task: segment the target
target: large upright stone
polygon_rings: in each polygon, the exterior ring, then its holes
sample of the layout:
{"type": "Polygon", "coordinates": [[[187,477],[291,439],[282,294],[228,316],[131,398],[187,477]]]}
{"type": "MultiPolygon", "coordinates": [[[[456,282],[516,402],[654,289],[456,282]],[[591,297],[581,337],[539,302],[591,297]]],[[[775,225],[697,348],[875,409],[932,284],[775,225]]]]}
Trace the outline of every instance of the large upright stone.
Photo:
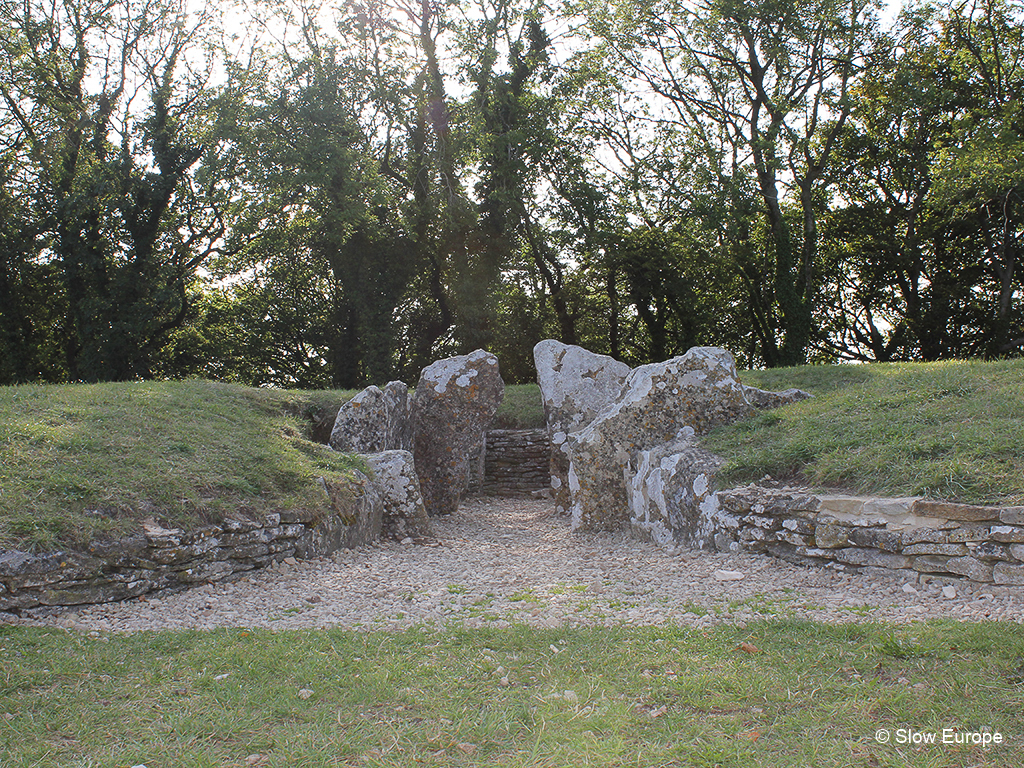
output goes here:
{"type": "Polygon", "coordinates": [[[630,509],[630,523],[634,532],[663,546],[679,544],[692,548],[709,548],[720,522],[715,475],[724,462],[720,457],[703,449],[691,437],[637,452],[630,464],[626,488],[630,509]]]}
{"type": "Polygon", "coordinates": [[[330,438],[329,445],[336,451],[348,453],[373,453],[392,450],[411,451],[412,445],[407,385],[399,381],[392,381],[382,389],[376,386],[370,386],[342,405],[338,412],[330,438]]]}
{"type": "Polygon", "coordinates": [[[421,493],[419,479],[415,471],[413,457],[410,452],[396,450],[363,455],[364,459],[372,470],[375,483],[382,493],[383,511],[381,535],[400,541],[408,537],[416,538],[428,536],[432,533],[421,493]]]}
{"type": "Polygon", "coordinates": [[[733,422],[750,414],[752,409],[738,380],[733,356],[724,349],[697,347],[677,358],[633,369],[626,378],[620,397],[587,426],[568,435],[570,462],[568,478],[572,504],[572,522],[574,530],[606,530],[618,528],[631,518],[626,488],[632,480],[640,452],[687,437],[705,434],[716,426],[733,422]]]}
{"type": "Polygon", "coordinates": [[[430,516],[454,513],[469,479],[469,460],[483,440],[485,430],[492,420],[504,396],[504,384],[500,376],[498,360],[494,355],[478,349],[470,354],[441,360],[423,369],[412,402],[414,457],[424,503],[430,516]]]}
{"type": "Polygon", "coordinates": [[[580,347],[550,339],[538,342],[533,351],[551,446],[550,471],[556,509],[562,513],[567,512],[570,505],[568,482],[569,460],[567,435],[584,427],[600,414],[620,393],[625,380],[630,371],[629,366],[608,356],[596,354],[580,347]]]}

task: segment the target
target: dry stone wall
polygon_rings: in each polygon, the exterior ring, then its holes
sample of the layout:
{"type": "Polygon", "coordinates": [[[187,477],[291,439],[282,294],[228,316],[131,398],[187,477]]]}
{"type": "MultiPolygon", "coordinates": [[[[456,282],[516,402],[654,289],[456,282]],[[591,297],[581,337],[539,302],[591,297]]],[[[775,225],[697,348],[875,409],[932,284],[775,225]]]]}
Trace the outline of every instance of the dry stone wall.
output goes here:
{"type": "Polygon", "coordinates": [[[163,527],[153,520],[147,521],[140,535],[107,544],[93,544],[84,552],[67,551],[36,555],[14,550],[0,550],[0,610],[106,602],[140,596],[152,591],[185,587],[200,583],[226,580],[234,575],[289,558],[309,559],[370,542],[380,537],[384,507],[380,489],[360,473],[350,483],[322,483],[328,502],[322,510],[272,513],[259,520],[233,520],[187,532],[163,527]]]}
{"type": "Polygon", "coordinates": [[[922,576],[957,578],[1000,585],[1024,585],[1024,507],[988,507],[932,501],[917,497],[890,499],[865,497],[818,495],[802,489],[749,486],[716,493],[716,508],[708,513],[715,525],[714,545],[718,550],[766,553],[794,563],[858,570],[880,568],[914,578],[922,576]]]}
{"type": "Polygon", "coordinates": [[[546,429],[528,430],[491,430],[486,435],[486,446],[482,480],[479,484],[479,492],[488,495],[508,496],[527,495],[550,487],[550,442],[546,429]]]}

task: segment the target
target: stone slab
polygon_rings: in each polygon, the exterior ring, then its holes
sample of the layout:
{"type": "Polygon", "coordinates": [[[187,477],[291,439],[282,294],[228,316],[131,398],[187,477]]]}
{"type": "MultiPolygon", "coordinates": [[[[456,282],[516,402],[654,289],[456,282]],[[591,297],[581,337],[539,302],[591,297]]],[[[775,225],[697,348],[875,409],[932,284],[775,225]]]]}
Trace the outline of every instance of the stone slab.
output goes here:
{"type": "Polygon", "coordinates": [[[913,514],[930,517],[943,518],[951,520],[971,522],[994,521],[1000,520],[1000,508],[953,503],[921,499],[914,503],[912,510],[913,514]]]}

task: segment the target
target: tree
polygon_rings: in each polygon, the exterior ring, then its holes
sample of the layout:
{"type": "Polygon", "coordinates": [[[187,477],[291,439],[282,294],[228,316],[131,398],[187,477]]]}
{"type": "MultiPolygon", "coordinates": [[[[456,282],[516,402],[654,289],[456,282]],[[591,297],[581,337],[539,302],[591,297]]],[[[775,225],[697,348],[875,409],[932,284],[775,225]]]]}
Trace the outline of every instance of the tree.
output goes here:
{"type": "Polygon", "coordinates": [[[1024,148],[1017,125],[1021,76],[1019,7],[1015,26],[1008,4],[983,2],[971,7],[908,7],[899,20],[888,61],[865,78],[856,91],[854,109],[838,150],[842,196],[849,204],[833,214],[832,251],[837,252],[832,309],[836,339],[833,347],[844,358],[861,360],[930,359],[1005,354],[1020,346],[1022,316],[1013,299],[1019,288],[1020,162],[1024,148]]]}
{"type": "Polygon", "coordinates": [[[874,55],[874,1],[800,0],[745,2],[710,0],[695,3],[664,0],[641,9],[633,3],[588,8],[592,30],[603,40],[608,61],[639,87],[653,90],[664,108],[648,116],[655,125],[671,126],[690,150],[699,149],[713,197],[727,202],[736,224],[723,230],[729,250],[746,285],[761,357],[768,366],[803,363],[812,340],[814,309],[820,286],[818,251],[820,214],[827,198],[828,174],[836,142],[850,111],[850,89],[874,55]],[[767,239],[759,244],[751,213],[764,221],[767,239]]]}
{"type": "Polygon", "coordinates": [[[139,4],[126,0],[61,0],[55,3],[30,2],[0,4],[4,67],[0,75],[0,94],[4,104],[0,130],[16,159],[13,184],[18,205],[31,208],[37,263],[51,265],[59,278],[60,327],[58,331],[65,375],[74,380],[119,380],[149,375],[153,357],[170,330],[183,323],[187,310],[187,284],[224,231],[209,188],[198,188],[189,171],[217,142],[209,132],[212,97],[207,70],[192,59],[212,18],[205,12],[190,14],[179,0],[139,4]]]}

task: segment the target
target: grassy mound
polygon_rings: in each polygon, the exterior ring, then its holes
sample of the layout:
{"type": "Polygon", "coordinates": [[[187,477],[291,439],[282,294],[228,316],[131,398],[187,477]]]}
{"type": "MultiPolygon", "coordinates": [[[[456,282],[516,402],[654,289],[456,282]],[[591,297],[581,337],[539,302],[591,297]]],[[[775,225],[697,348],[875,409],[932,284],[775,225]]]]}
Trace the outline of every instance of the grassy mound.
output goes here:
{"type": "MultiPolygon", "coordinates": [[[[233,514],[260,514],[286,508],[299,509],[324,503],[313,477],[349,472],[354,461],[323,448],[338,405],[356,393],[349,391],[305,392],[256,389],[201,381],[0,387],[0,546],[44,549],[80,545],[96,538],[126,535],[150,515],[186,529],[233,514]]],[[[722,481],[741,484],[767,475],[823,488],[890,495],[917,495],[975,503],[1024,504],[1024,361],[814,367],[742,372],[743,382],[774,390],[800,386],[817,397],[716,431],[705,440],[706,447],[728,458],[722,481]]],[[[537,385],[509,386],[493,426],[501,428],[533,428],[545,424],[537,385]]]]}
{"type": "Polygon", "coordinates": [[[282,509],[301,509],[324,504],[315,477],[343,475],[354,466],[353,460],[308,440],[311,420],[352,393],[341,392],[310,393],[264,390],[201,381],[0,387],[0,545],[46,549],[83,544],[96,538],[120,536],[136,529],[149,515],[186,528],[219,520],[229,513],[255,515],[282,509]]]}
{"type": "Polygon", "coordinates": [[[937,499],[986,504],[1024,504],[1024,360],[992,362],[948,362],[838,366],[815,366],[740,373],[744,383],[775,390],[799,386],[817,397],[714,431],[703,444],[729,460],[722,477],[725,483],[746,483],[768,475],[817,487],[884,495],[922,495],[937,499]]]}

